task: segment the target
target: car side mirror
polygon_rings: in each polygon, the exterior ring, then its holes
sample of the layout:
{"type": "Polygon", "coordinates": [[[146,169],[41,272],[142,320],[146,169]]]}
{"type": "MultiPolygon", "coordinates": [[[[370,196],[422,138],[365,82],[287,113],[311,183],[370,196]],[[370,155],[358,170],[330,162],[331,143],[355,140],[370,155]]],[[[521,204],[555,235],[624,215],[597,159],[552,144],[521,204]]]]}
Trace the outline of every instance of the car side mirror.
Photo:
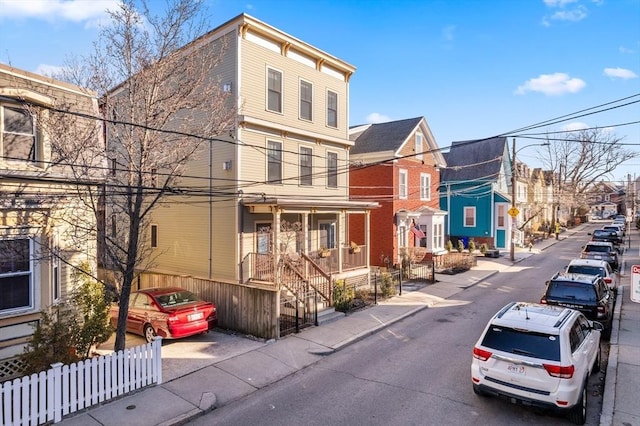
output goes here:
{"type": "Polygon", "coordinates": [[[591,236],[593,234],[591,233],[587,233],[587,235],[591,236]]]}
{"type": "Polygon", "coordinates": [[[592,329],[595,330],[603,331],[604,329],[604,328],[603,324],[597,321],[593,321],[592,324],[592,329]]]}

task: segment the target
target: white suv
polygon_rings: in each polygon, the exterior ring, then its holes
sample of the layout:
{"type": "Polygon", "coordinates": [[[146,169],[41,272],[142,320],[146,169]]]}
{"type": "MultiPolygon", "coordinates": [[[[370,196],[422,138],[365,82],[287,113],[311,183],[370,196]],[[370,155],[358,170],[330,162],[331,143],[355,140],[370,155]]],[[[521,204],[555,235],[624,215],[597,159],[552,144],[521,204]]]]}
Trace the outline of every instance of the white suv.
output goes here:
{"type": "Polygon", "coordinates": [[[570,274],[575,274],[598,275],[602,277],[609,287],[616,294],[618,290],[618,278],[617,273],[613,271],[608,262],[603,260],[591,259],[573,259],[566,268],[565,273],[570,274]]]}
{"type": "Polygon", "coordinates": [[[474,392],[479,395],[490,395],[531,406],[562,411],[576,424],[584,424],[586,416],[587,394],[587,381],[590,374],[600,370],[600,338],[603,327],[601,323],[589,321],[580,311],[562,307],[520,302],[512,302],[504,307],[492,317],[473,349],[471,375],[474,392]]]}

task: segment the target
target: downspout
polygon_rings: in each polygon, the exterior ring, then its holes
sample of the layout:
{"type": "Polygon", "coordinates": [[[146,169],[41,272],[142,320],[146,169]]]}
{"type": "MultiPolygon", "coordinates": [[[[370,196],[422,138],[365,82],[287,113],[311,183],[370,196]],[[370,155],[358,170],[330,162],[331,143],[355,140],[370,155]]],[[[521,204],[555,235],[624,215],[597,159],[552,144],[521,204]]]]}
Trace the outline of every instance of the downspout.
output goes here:
{"type": "Polygon", "coordinates": [[[213,209],[213,158],[212,147],[213,141],[209,139],[209,219],[208,217],[209,222],[208,237],[209,243],[208,252],[209,250],[208,269],[208,279],[212,279],[212,269],[213,247],[212,235],[213,209]]]}

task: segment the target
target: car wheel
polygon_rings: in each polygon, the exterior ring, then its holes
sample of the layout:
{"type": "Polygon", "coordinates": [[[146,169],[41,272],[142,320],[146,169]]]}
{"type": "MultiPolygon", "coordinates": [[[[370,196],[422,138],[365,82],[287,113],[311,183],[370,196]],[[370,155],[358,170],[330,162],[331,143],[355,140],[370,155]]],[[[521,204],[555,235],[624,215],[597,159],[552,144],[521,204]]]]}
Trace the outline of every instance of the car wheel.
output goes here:
{"type": "Polygon", "coordinates": [[[477,395],[483,397],[487,396],[486,393],[485,393],[480,389],[478,385],[474,384],[473,385],[473,392],[477,395]]]}
{"type": "Polygon", "coordinates": [[[146,324],[144,328],[143,333],[145,339],[147,343],[152,343],[157,335],[155,331],[151,325],[150,324],[146,324]]]}
{"type": "Polygon", "coordinates": [[[586,420],[587,396],[586,381],[582,388],[577,404],[573,407],[569,413],[569,420],[573,423],[579,425],[585,424],[586,420]]]}

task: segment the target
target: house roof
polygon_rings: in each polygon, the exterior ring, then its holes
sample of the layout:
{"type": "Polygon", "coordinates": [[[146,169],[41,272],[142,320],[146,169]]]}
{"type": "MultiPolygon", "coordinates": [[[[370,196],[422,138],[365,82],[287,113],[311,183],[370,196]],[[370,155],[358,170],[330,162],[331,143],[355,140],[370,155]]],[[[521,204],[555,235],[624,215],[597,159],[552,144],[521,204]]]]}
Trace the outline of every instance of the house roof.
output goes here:
{"type": "Polygon", "coordinates": [[[352,126],[350,129],[350,139],[356,142],[350,151],[350,155],[386,151],[397,151],[416,128],[423,118],[421,117],[407,119],[384,123],[379,123],[362,126],[352,126]]]}
{"type": "Polygon", "coordinates": [[[448,153],[444,154],[448,166],[441,171],[441,182],[475,180],[496,180],[500,173],[503,161],[508,161],[505,157],[507,137],[494,137],[485,139],[452,142],[451,148],[448,153]]]}

